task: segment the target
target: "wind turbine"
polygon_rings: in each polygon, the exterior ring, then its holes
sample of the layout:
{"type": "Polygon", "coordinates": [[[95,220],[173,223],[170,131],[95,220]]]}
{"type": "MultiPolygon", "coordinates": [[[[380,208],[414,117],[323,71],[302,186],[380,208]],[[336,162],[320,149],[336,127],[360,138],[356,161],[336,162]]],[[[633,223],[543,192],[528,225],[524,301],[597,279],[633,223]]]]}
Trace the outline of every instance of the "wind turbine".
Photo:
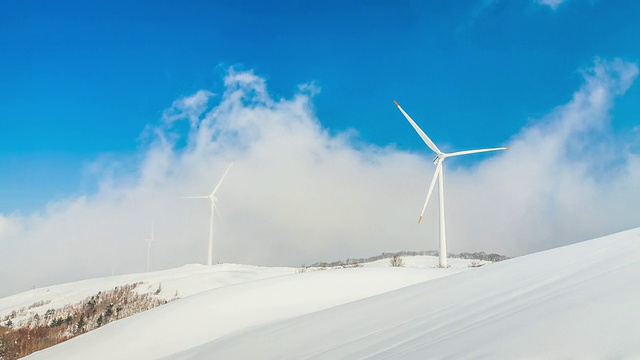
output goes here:
{"type": "Polygon", "coordinates": [[[450,153],[443,153],[402,108],[394,99],[395,104],[429,148],[437,154],[433,161],[436,167],[421,214],[419,218],[418,223],[422,221],[426,207],[432,193],[437,178],[439,185],[439,221],[440,235],[439,266],[442,268],[447,268],[446,247],[445,216],[444,209],[444,197],[443,174],[443,163],[446,158],[464,155],[486,152],[504,150],[509,150],[510,147],[491,148],[474,150],[469,150],[450,153]]]}
{"type": "Polygon", "coordinates": [[[211,205],[210,218],[209,237],[209,241],[208,258],[207,265],[212,265],[213,245],[213,233],[214,217],[214,213],[218,211],[215,203],[217,199],[215,195],[223,181],[233,164],[231,163],[225,172],[220,180],[214,188],[211,194],[202,196],[182,197],[184,199],[209,199],[211,205]]]}
{"type": "Polygon", "coordinates": [[[150,268],[151,248],[151,243],[155,241],[154,234],[154,223],[152,220],[151,238],[149,239],[144,239],[146,240],[148,244],[147,251],[147,261],[146,272],[149,272],[150,268]]]}

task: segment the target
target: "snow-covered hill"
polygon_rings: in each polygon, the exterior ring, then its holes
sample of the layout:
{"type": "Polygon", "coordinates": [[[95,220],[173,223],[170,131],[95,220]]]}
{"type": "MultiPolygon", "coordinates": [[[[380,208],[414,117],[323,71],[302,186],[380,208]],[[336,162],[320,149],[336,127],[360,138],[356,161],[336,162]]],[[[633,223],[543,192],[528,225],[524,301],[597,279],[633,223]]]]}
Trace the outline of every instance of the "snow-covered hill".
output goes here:
{"type": "MultiPolygon", "coordinates": [[[[42,316],[48,309],[56,309],[81,302],[91,296],[123,286],[138,283],[142,284],[135,289],[137,293],[151,295],[155,298],[167,300],[187,297],[205,291],[221,287],[278,276],[295,274],[301,271],[318,271],[322,268],[309,267],[304,269],[285,267],[266,267],[236,264],[220,264],[209,266],[192,264],[173,269],[144,273],[140,273],[98,278],[40,288],[0,299],[0,321],[8,319],[10,314],[14,311],[18,314],[10,319],[17,326],[36,314],[42,316]]],[[[430,256],[412,256],[403,258],[404,266],[413,267],[433,268],[437,266],[437,258],[430,256]]],[[[441,275],[448,274],[468,268],[474,260],[450,259],[451,269],[441,275]]],[[[389,258],[362,264],[363,267],[389,267],[389,258]]],[[[490,262],[484,261],[476,261],[476,263],[485,264],[490,262]]]]}
{"type": "Polygon", "coordinates": [[[101,359],[124,358],[147,359],[248,359],[354,358],[451,359],[572,358],[587,359],[640,357],[640,306],[640,287],[636,284],[640,273],[640,228],[593,240],[472,269],[459,262],[458,268],[439,269],[428,266],[421,259],[406,259],[407,268],[391,268],[383,261],[363,267],[298,273],[293,269],[281,269],[283,274],[264,277],[200,292],[165,305],[110,324],[51,348],[32,354],[29,359],[57,359],[82,358],[101,359]]]}
{"type": "MultiPolygon", "coordinates": [[[[195,265],[160,272],[95,279],[34,290],[0,300],[0,306],[6,314],[11,308],[26,307],[30,304],[44,304],[27,311],[43,313],[48,309],[73,303],[114,287],[143,281],[136,291],[156,296],[171,298],[177,293],[183,296],[182,306],[167,310],[173,320],[164,322],[155,330],[169,334],[175,331],[174,340],[181,337],[195,339],[199,342],[178,345],[168,342],[169,346],[162,351],[177,352],[213,339],[211,335],[221,336],[232,331],[294,316],[355,300],[419,282],[468,270],[470,265],[478,261],[453,259],[451,268],[445,270],[437,269],[437,258],[430,256],[403,257],[406,267],[389,269],[389,258],[373,262],[354,268],[307,268],[303,269],[262,267],[226,264],[216,265],[210,267],[195,265]],[[202,322],[218,324],[214,333],[206,331],[207,335],[201,339],[188,332],[184,332],[185,327],[200,326],[202,322]],[[189,295],[216,289],[215,301],[203,296],[201,301],[189,295]],[[236,315],[239,311],[251,315],[242,320],[236,315]],[[154,294],[162,283],[162,292],[158,295],[154,294]],[[264,299],[262,305],[255,299],[264,299]],[[373,285],[369,284],[372,279],[377,279],[373,285]],[[219,313],[209,310],[213,306],[219,313]],[[183,302],[193,303],[185,306],[183,302]]],[[[116,356],[143,358],[153,358],[164,353],[151,356],[146,349],[151,348],[163,349],[163,344],[155,344],[160,338],[153,336],[133,343],[142,351],[125,347],[117,350],[109,345],[104,351],[105,358],[116,356]],[[119,355],[114,355],[112,351],[120,351],[119,355]]],[[[99,329],[111,329],[117,333],[122,331],[112,323],[99,329]]],[[[145,330],[140,334],[144,337],[149,331],[145,330]]],[[[129,342],[126,335],[122,342],[129,342]]],[[[60,358],[65,358],[68,354],[63,353],[60,358]]],[[[118,335],[108,335],[111,339],[118,335]]],[[[79,337],[87,337],[88,333],[79,337]]]]}
{"type": "Polygon", "coordinates": [[[204,291],[220,287],[277,276],[296,273],[296,269],[284,267],[264,267],[230,264],[220,264],[211,267],[200,265],[188,265],[178,268],[168,270],[100,278],[40,288],[0,299],[0,320],[6,319],[8,315],[15,311],[19,314],[11,319],[14,324],[18,325],[35,314],[42,316],[48,309],[57,309],[68,305],[77,303],[100,292],[104,292],[120,286],[142,282],[136,289],[137,292],[151,294],[155,297],[168,300],[178,297],[182,298],[204,291]]]}
{"type": "Polygon", "coordinates": [[[514,259],[444,278],[424,282],[403,289],[288,320],[238,332],[181,353],[170,355],[170,359],[250,358],[273,359],[357,359],[361,358],[390,359],[633,359],[640,358],[640,284],[640,228],[590,241],[514,259]]]}

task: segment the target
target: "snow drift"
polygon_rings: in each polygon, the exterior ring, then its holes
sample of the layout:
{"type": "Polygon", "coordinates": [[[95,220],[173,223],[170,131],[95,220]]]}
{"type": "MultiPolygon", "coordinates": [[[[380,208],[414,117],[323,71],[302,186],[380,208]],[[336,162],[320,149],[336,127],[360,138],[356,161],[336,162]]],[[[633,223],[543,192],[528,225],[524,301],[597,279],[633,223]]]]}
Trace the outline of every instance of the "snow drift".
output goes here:
{"type": "Polygon", "coordinates": [[[640,292],[636,283],[640,273],[640,228],[593,240],[464,271],[457,269],[369,267],[315,272],[268,278],[212,290],[130,317],[33,355],[29,359],[105,358],[168,359],[245,359],[249,358],[274,359],[400,358],[404,359],[445,358],[468,359],[559,358],[599,359],[604,358],[632,358],[640,356],[640,343],[636,340],[640,329],[640,292]]]}

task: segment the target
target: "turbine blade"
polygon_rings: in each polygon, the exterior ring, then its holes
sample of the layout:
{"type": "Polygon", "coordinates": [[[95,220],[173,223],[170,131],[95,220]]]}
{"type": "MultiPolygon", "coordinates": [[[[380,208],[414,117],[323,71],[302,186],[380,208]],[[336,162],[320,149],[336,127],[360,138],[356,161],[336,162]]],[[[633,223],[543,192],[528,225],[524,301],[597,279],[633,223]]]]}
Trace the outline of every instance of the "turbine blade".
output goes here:
{"type": "Polygon", "coordinates": [[[429,200],[431,195],[434,188],[434,186],[439,174],[442,170],[442,162],[440,162],[436,167],[428,192],[422,211],[418,221],[419,224],[421,222],[429,200]]]}
{"type": "Polygon", "coordinates": [[[191,196],[187,197],[179,197],[176,199],[207,199],[210,197],[208,196],[191,196]]]}
{"type": "Polygon", "coordinates": [[[442,154],[442,153],[434,143],[413,120],[402,108],[398,103],[398,102],[394,100],[395,105],[396,105],[401,112],[410,123],[415,130],[427,145],[428,147],[438,154],[442,154]]]}
{"type": "Polygon", "coordinates": [[[217,207],[217,205],[216,207],[214,203],[213,207],[215,211],[215,212],[218,216],[220,223],[223,223],[224,225],[224,221],[217,207]]]}
{"type": "Polygon", "coordinates": [[[227,169],[218,183],[213,190],[210,196],[214,196],[214,195],[217,191],[222,183],[225,177],[233,165],[233,163],[231,163],[227,169]]]}
{"type": "Polygon", "coordinates": [[[490,148],[486,149],[470,150],[456,152],[448,154],[445,154],[444,157],[451,157],[470,154],[486,152],[495,151],[506,150],[510,150],[510,147],[501,147],[499,148],[490,148]]]}

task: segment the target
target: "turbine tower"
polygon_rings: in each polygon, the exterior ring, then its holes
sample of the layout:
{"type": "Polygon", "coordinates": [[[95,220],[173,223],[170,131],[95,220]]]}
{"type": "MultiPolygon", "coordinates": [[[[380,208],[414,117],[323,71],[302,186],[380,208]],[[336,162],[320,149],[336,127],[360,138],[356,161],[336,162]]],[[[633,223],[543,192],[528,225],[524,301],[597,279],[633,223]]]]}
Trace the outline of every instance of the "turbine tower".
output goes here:
{"type": "Polygon", "coordinates": [[[209,241],[208,256],[207,265],[212,265],[213,251],[213,233],[214,217],[214,213],[218,211],[215,205],[216,199],[215,195],[223,181],[233,164],[232,162],[225,172],[220,180],[209,195],[200,196],[182,197],[184,199],[209,199],[211,204],[210,215],[209,237],[209,241]]]}
{"type": "Polygon", "coordinates": [[[439,265],[442,269],[447,267],[446,248],[446,237],[445,224],[444,201],[443,168],[443,163],[446,158],[464,155],[486,152],[504,150],[510,149],[510,147],[491,148],[474,150],[469,150],[450,153],[445,153],[439,150],[433,142],[394,99],[395,104],[429,148],[435,152],[436,156],[433,161],[436,167],[421,214],[419,218],[418,223],[422,221],[426,207],[432,193],[437,178],[439,185],[439,222],[440,236],[439,265]]]}
{"type": "Polygon", "coordinates": [[[147,259],[146,272],[149,272],[150,270],[151,249],[151,243],[155,241],[154,234],[154,223],[152,220],[151,237],[152,238],[146,239],[146,240],[148,244],[147,251],[147,259]]]}

